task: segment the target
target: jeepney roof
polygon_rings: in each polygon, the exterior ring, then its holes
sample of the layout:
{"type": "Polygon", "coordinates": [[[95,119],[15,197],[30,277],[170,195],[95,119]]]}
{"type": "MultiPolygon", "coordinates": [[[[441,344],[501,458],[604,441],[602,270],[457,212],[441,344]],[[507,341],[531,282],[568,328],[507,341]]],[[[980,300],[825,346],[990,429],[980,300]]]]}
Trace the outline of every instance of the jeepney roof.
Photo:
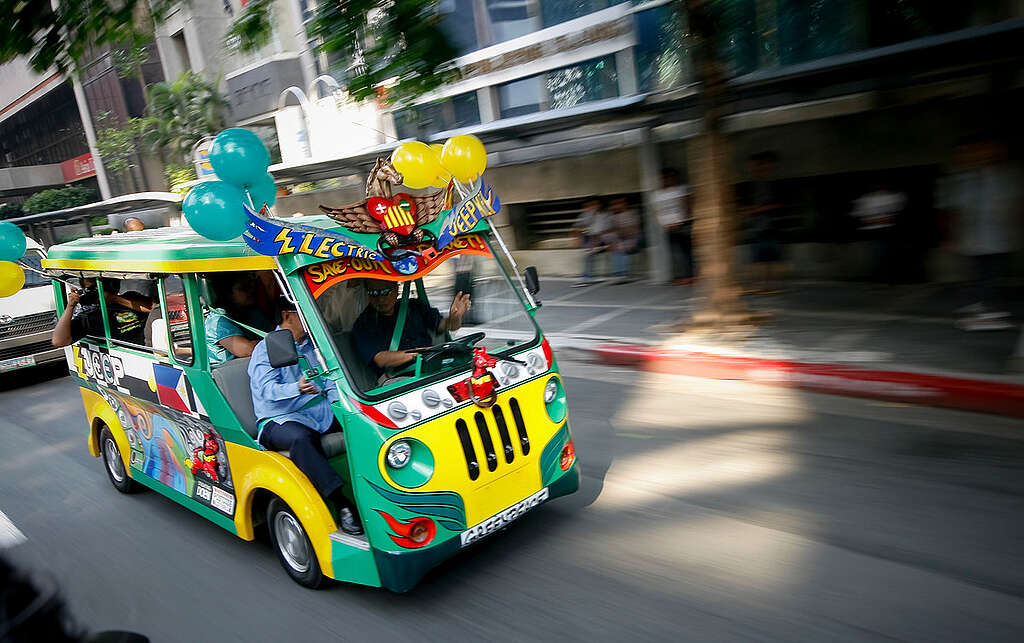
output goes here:
{"type": "MultiPolygon", "coordinates": [[[[229,241],[214,241],[201,236],[188,227],[167,227],[140,231],[83,238],[51,247],[41,265],[50,271],[133,273],[167,273],[263,270],[275,268],[275,258],[256,253],[240,238],[229,241]]],[[[293,221],[303,225],[321,228],[344,234],[351,234],[326,215],[303,216],[293,221]]]]}

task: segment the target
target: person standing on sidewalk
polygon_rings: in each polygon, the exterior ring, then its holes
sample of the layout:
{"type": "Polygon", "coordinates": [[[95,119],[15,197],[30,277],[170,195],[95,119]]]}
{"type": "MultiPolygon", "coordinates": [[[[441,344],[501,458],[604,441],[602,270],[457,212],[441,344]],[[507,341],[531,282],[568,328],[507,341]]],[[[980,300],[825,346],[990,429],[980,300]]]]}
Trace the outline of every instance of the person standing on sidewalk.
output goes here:
{"type": "Polygon", "coordinates": [[[1005,144],[991,137],[963,141],[958,145],[956,155],[959,170],[947,178],[940,190],[939,205],[953,216],[954,237],[961,253],[968,261],[971,272],[970,295],[975,302],[959,310],[964,315],[958,323],[959,327],[968,331],[1009,329],[1014,327],[999,292],[999,283],[1009,270],[1011,253],[1017,249],[1018,222],[1022,214],[1021,191],[1022,185],[1020,172],[1008,162],[1005,144]]]}
{"type": "Polygon", "coordinates": [[[594,266],[597,255],[606,252],[614,238],[611,215],[603,209],[603,202],[600,198],[594,197],[587,200],[574,225],[573,232],[577,239],[578,246],[584,250],[583,266],[580,278],[572,287],[580,287],[587,286],[594,282],[594,266]]]}
{"type": "Polygon", "coordinates": [[[610,204],[614,236],[612,243],[612,258],[613,270],[615,279],[613,283],[626,283],[632,280],[631,273],[632,257],[640,251],[642,229],[639,215],[634,210],[629,208],[627,200],[623,197],[615,197],[610,204]]]}
{"type": "Polygon", "coordinates": [[[738,194],[739,212],[746,223],[747,241],[752,247],[751,260],[752,268],[749,280],[762,293],[776,293],[778,279],[781,275],[782,255],[782,232],[784,213],[784,204],[775,182],[777,155],[769,150],[750,156],[750,181],[739,186],[738,194]]]}
{"type": "Polygon", "coordinates": [[[906,207],[907,198],[904,193],[890,190],[885,183],[877,183],[873,189],[854,201],[852,214],[857,221],[859,233],[862,239],[870,244],[872,265],[871,272],[876,280],[891,285],[895,283],[897,275],[895,250],[896,246],[895,234],[897,222],[906,207]]]}
{"type": "Polygon", "coordinates": [[[691,193],[688,185],[681,184],[678,172],[670,167],[662,170],[661,179],[662,187],[654,193],[652,202],[658,221],[665,230],[668,237],[673,266],[681,263],[681,270],[673,273],[680,276],[673,282],[678,285],[690,285],[695,277],[692,237],[692,218],[690,204],[691,193]]]}

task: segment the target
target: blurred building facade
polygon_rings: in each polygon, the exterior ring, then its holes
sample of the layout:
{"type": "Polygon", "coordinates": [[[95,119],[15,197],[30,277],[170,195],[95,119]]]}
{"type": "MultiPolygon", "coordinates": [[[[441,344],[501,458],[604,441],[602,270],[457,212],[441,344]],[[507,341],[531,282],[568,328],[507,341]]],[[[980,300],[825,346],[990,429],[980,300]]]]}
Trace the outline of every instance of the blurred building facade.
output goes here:
{"type": "MultiPolygon", "coordinates": [[[[664,166],[687,172],[687,143],[701,129],[699,93],[693,85],[682,3],[665,0],[439,0],[443,23],[460,50],[460,80],[401,109],[375,103],[376,120],[365,127],[378,138],[362,141],[330,140],[319,153],[310,142],[312,117],[299,115],[289,88],[297,88],[311,104],[332,99],[343,116],[353,107],[317,80],[329,75],[343,89],[353,62],[319,53],[310,29],[317,0],[274,0],[271,34],[259,51],[240,55],[224,45],[231,23],[245,10],[243,0],[195,0],[181,4],[156,26],[152,53],[142,71],[143,83],[193,70],[220,84],[231,105],[230,123],[257,129],[278,159],[291,149],[293,157],[270,168],[283,185],[351,175],[351,188],[282,198],[279,214],[315,209],[315,201],[337,204],[355,196],[370,155],[361,148],[411,138],[440,143],[454,133],[474,133],[486,142],[489,153],[488,177],[506,204],[499,223],[522,253],[545,252],[535,260],[550,273],[579,269],[569,232],[585,198],[624,196],[641,211],[664,166]]],[[[747,157],[768,150],[778,157],[776,181],[787,201],[785,243],[790,275],[830,278],[870,274],[870,258],[859,245],[853,202],[881,182],[907,196],[900,232],[913,279],[952,279],[961,276],[948,248],[951,241],[934,196],[941,178],[953,167],[955,144],[965,137],[991,133],[1006,141],[1015,160],[1020,158],[1021,127],[1017,124],[1024,79],[1017,40],[1024,34],[1024,0],[992,0],[954,5],[917,0],[894,3],[877,0],[735,0],[719,3],[717,52],[729,71],[732,112],[728,117],[736,183],[749,179],[747,157]]],[[[89,152],[81,117],[76,120],[71,83],[55,78],[37,78],[22,89],[18,83],[0,83],[0,141],[5,145],[0,165],[52,165],[89,152]],[[9,134],[33,130],[46,135],[9,134]]],[[[128,117],[139,113],[138,84],[125,77],[115,83],[101,51],[81,79],[92,116],[102,111],[128,117]]],[[[646,247],[658,249],[664,241],[655,220],[645,213],[646,247]]],[[[665,253],[653,252],[646,264],[660,279],[666,275],[665,253]]],[[[142,165],[134,185],[152,185],[152,172],[142,165]]]]}

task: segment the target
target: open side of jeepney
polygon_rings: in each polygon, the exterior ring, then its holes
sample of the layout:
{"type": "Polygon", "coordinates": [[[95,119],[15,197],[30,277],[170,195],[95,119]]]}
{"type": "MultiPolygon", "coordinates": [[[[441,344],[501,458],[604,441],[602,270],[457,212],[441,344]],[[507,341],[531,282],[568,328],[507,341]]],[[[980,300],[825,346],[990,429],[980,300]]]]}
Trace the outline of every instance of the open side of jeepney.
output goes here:
{"type": "MultiPolygon", "coordinates": [[[[300,252],[272,257],[255,254],[241,242],[213,242],[188,232],[165,229],[78,241],[52,248],[44,265],[55,276],[110,276],[154,282],[165,326],[167,347],[127,344],[108,337],[87,337],[66,349],[70,371],[78,379],[89,424],[89,450],[103,459],[112,484],[125,493],[140,485],[157,491],[248,541],[265,521],[282,564],[296,582],[317,587],[324,577],[406,591],[429,569],[548,499],[574,492],[580,485],[564,393],[553,354],[532,316],[536,306],[501,252],[497,252],[485,220],[436,251],[426,242],[420,255],[400,266],[349,253],[346,257],[323,243],[300,252]],[[286,455],[258,446],[245,358],[211,366],[205,346],[204,313],[215,304],[204,281],[211,272],[271,271],[280,290],[295,300],[321,361],[311,367],[322,386],[337,386],[341,401],[333,406],[345,439],[329,436],[323,443],[331,464],[346,481],[363,522],[366,535],[357,538],[339,530],[326,503],[286,455]],[[421,299],[445,313],[457,288],[472,284],[472,318],[451,336],[436,336],[434,347],[401,372],[381,375],[359,357],[353,323],[367,305],[361,281],[370,278],[399,282],[402,301],[421,299]],[[484,347],[497,362],[488,372],[496,387],[486,401],[465,393],[474,369],[471,347],[484,347]]],[[[308,229],[332,229],[332,220],[315,216],[303,220],[308,229]]],[[[63,284],[53,282],[60,311],[66,299],[63,284]]],[[[440,220],[426,229],[433,237],[442,233],[440,220]]]]}

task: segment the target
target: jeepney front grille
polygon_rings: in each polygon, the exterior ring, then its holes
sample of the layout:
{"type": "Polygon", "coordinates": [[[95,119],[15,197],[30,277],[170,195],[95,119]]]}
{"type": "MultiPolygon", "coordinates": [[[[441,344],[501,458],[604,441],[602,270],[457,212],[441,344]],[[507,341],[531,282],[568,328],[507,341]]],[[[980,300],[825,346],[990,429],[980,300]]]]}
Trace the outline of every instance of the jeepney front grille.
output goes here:
{"type": "Polygon", "coordinates": [[[52,330],[56,324],[56,314],[53,310],[44,312],[18,317],[8,323],[0,324],[0,339],[3,339],[52,330]]]}
{"type": "Polygon", "coordinates": [[[47,340],[16,346],[0,348],[0,361],[10,359],[29,356],[48,351],[54,350],[54,346],[48,338],[47,340]]]}
{"type": "Polygon", "coordinates": [[[509,399],[509,409],[516,431],[515,435],[511,434],[508,413],[498,403],[487,409],[478,410],[473,414],[472,428],[463,417],[456,420],[455,427],[465,458],[470,479],[476,481],[481,475],[481,461],[477,455],[471,432],[475,432],[483,449],[483,464],[489,472],[494,472],[503,464],[507,466],[513,464],[518,453],[525,457],[530,451],[530,443],[526,428],[518,401],[514,397],[509,399]],[[517,450],[514,443],[518,443],[517,450]]]}

